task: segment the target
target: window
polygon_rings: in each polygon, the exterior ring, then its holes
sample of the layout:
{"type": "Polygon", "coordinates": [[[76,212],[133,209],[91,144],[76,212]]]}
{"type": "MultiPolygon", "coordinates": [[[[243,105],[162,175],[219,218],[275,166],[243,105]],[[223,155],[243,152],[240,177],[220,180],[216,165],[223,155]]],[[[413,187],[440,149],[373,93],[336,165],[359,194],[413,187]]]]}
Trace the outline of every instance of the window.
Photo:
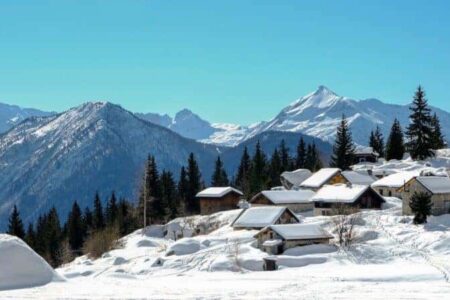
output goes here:
{"type": "Polygon", "coordinates": [[[392,191],[389,191],[388,194],[390,198],[392,195],[392,191]]]}
{"type": "Polygon", "coordinates": [[[383,190],[381,189],[379,189],[379,194],[382,195],[383,195],[383,190]]]}

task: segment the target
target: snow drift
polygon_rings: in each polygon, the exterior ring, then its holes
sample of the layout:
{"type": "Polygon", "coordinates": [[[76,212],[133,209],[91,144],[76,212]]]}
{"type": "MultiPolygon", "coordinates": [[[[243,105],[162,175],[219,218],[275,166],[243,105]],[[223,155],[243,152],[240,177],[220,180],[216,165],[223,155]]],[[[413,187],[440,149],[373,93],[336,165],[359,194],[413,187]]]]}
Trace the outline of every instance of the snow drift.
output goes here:
{"type": "Polygon", "coordinates": [[[6,234],[0,234],[0,291],[5,290],[23,288],[27,288],[37,286],[44,285],[52,281],[61,281],[63,280],[47,263],[44,259],[37,254],[20,239],[6,234]]]}

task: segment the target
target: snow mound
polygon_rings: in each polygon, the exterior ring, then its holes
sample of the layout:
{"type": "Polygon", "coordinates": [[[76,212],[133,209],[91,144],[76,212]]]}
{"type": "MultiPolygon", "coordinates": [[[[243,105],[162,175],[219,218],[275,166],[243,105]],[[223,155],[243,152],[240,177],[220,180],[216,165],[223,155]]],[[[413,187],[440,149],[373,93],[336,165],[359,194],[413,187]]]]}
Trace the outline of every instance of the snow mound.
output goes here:
{"type": "Polygon", "coordinates": [[[37,254],[21,240],[12,236],[4,234],[0,234],[0,290],[16,289],[33,287],[47,284],[53,281],[62,281],[63,279],[46,263],[44,259],[37,254]]]}
{"type": "Polygon", "coordinates": [[[202,247],[202,245],[198,240],[187,238],[185,238],[171,245],[168,250],[166,254],[167,256],[174,255],[185,255],[195,253],[199,251],[202,247]]]}

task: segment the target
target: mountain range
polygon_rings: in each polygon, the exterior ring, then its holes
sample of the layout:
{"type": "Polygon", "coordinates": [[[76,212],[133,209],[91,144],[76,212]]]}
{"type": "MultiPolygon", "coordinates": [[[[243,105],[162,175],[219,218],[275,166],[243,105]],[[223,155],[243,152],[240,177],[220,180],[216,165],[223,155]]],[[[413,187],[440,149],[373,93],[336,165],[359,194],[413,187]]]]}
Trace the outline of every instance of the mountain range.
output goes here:
{"type": "MultiPolygon", "coordinates": [[[[378,124],[386,136],[395,117],[399,119],[404,128],[408,124],[409,106],[388,104],[375,99],[357,100],[339,96],[324,86],[320,86],[317,90],[297,100],[285,108],[271,120],[248,126],[228,124],[210,123],[187,109],[178,112],[174,117],[152,113],[132,113],[119,106],[106,102],[89,102],[61,113],[53,113],[7,105],[0,105],[0,124],[2,124],[0,138],[0,229],[4,227],[12,205],[18,204],[25,221],[35,220],[36,216],[54,206],[58,208],[62,218],[66,216],[73,200],[77,200],[82,207],[91,204],[94,193],[99,190],[104,199],[113,189],[120,196],[135,200],[138,192],[147,155],[155,155],[159,167],[172,171],[177,178],[179,170],[186,162],[189,153],[193,152],[197,157],[205,184],[209,183],[215,159],[220,154],[230,175],[234,175],[245,145],[251,153],[258,140],[268,155],[284,139],[292,154],[301,136],[308,142],[315,142],[325,161],[329,158],[336,128],[343,114],[348,118],[355,143],[366,145],[370,131],[378,124]]],[[[450,137],[450,114],[437,108],[431,107],[440,118],[444,134],[450,137]]]]}

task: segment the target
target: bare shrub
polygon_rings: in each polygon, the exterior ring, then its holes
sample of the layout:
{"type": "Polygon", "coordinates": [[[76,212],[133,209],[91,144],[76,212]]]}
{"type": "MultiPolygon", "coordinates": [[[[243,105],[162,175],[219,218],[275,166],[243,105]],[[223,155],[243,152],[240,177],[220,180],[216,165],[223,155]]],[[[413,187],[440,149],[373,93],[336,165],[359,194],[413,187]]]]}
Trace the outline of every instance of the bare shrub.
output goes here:
{"type": "Polygon", "coordinates": [[[92,233],[85,242],[83,246],[83,253],[87,255],[91,258],[99,258],[103,254],[108,251],[115,249],[121,246],[118,240],[120,236],[118,228],[114,226],[115,227],[108,227],[102,230],[92,233]]]}
{"type": "Polygon", "coordinates": [[[240,261],[241,248],[241,244],[239,240],[237,239],[231,241],[227,241],[227,244],[228,252],[235,265],[237,269],[237,271],[241,271],[242,269],[240,261]]]}
{"type": "Polygon", "coordinates": [[[360,221],[360,217],[358,211],[358,209],[347,206],[341,204],[334,207],[332,212],[334,216],[332,220],[335,226],[335,230],[337,237],[337,241],[341,247],[348,248],[355,241],[356,237],[355,227],[360,221]]]}
{"type": "Polygon", "coordinates": [[[75,254],[73,252],[67,239],[66,239],[62,241],[60,252],[60,256],[61,258],[62,264],[66,264],[70,262],[75,258],[75,254]]]}

